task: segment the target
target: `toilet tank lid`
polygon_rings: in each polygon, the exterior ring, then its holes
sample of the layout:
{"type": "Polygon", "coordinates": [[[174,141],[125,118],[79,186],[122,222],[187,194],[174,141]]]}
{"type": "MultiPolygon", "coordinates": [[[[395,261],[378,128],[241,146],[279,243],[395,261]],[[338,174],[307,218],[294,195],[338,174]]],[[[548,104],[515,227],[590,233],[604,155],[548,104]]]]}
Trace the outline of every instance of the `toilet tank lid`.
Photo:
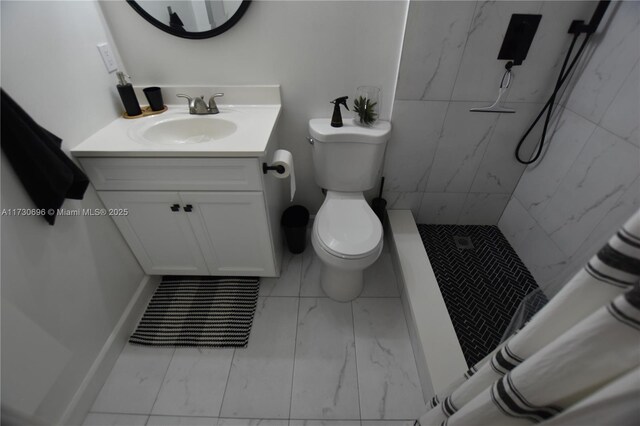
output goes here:
{"type": "Polygon", "coordinates": [[[355,124],[352,118],[347,119],[343,119],[343,126],[338,128],[330,126],[330,118],[323,118],[319,119],[311,119],[309,122],[309,133],[312,138],[321,142],[349,142],[379,144],[384,143],[389,139],[392,124],[388,121],[379,120],[373,127],[365,127],[355,124]]]}

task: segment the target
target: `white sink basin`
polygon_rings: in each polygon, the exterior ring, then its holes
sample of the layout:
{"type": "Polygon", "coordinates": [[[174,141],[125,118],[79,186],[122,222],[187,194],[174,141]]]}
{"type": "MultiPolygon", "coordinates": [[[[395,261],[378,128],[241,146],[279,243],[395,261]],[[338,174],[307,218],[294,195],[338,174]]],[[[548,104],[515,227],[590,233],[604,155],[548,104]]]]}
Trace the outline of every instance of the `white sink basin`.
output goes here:
{"type": "Polygon", "coordinates": [[[194,144],[214,142],[236,133],[237,127],[236,123],[209,115],[198,116],[193,115],[186,117],[173,117],[151,123],[146,123],[133,130],[133,139],[139,142],[156,144],[171,145],[194,144]]]}

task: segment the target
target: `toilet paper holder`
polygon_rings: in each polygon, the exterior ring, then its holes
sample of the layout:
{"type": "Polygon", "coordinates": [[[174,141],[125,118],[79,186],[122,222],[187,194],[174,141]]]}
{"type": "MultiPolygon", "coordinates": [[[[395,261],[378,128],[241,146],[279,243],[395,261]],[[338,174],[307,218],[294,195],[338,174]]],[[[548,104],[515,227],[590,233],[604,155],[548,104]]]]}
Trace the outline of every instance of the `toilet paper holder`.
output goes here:
{"type": "Polygon", "coordinates": [[[286,171],[285,170],[284,166],[280,165],[272,166],[268,166],[267,163],[263,163],[262,166],[263,174],[267,174],[268,171],[273,170],[277,172],[278,174],[282,174],[286,171]]]}

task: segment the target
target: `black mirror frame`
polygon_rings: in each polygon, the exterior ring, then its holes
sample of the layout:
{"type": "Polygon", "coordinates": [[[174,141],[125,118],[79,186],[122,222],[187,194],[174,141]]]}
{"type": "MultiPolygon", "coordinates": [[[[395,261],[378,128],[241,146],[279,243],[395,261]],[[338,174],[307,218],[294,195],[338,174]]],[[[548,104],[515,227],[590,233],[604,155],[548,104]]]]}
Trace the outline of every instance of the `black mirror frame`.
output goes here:
{"type": "Polygon", "coordinates": [[[220,26],[208,31],[196,32],[184,32],[176,30],[162,23],[148,13],[134,0],[126,0],[127,3],[141,16],[150,23],[161,30],[175,36],[190,39],[201,39],[210,38],[221,34],[228,30],[236,24],[245,13],[251,2],[251,0],[243,0],[240,6],[230,19],[220,26]]]}

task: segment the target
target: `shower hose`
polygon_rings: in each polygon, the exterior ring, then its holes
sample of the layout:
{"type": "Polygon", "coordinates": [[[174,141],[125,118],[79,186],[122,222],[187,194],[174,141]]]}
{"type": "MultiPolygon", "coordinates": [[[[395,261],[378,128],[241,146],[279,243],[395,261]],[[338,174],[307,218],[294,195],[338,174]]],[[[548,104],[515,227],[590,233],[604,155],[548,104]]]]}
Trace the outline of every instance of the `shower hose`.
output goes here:
{"type": "Polygon", "coordinates": [[[591,35],[590,33],[586,33],[585,37],[575,56],[567,68],[571,55],[581,33],[576,33],[573,38],[562,66],[560,73],[556,82],[555,88],[549,99],[531,125],[521,138],[515,150],[515,155],[518,162],[527,165],[531,164],[538,160],[542,152],[545,139],[549,123],[552,115],[553,107],[556,97],[565,82],[573,70],[573,69],[580,58],[588,42],[591,35]],[[527,137],[545,113],[546,110],[546,116],[541,137],[534,156],[528,160],[521,159],[520,152],[523,144],[527,137]]]}

